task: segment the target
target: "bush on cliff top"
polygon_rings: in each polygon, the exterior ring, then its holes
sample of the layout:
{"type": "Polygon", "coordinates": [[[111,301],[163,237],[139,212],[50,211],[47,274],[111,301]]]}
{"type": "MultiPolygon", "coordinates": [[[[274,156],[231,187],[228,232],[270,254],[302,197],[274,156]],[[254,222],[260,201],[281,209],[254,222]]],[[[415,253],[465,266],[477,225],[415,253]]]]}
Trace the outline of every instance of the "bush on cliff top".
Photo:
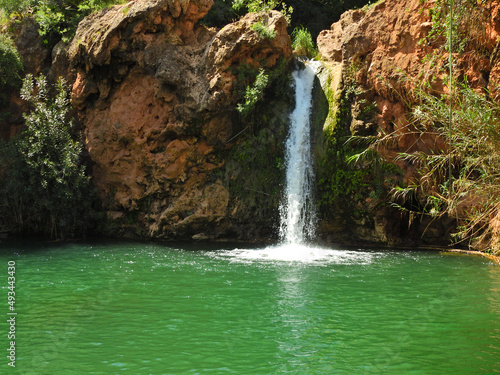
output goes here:
{"type": "MultiPolygon", "coordinates": [[[[290,25],[290,31],[302,25],[308,29],[311,33],[313,41],[321,31],[330,28],[331,24],[337,21],[342,13],[350,9],[359,8],[371,2],[370,0],[311,0],[307,1],[301,0],[286,0],[286,4],[294,9],[290,25]]],[[[215,0],[212,8],[202,22],[210,26],[214,26],[220,28],[240,17],[246,8],[235,11],[232,7],[233,0],[215,0]]]]}
{"type": "Polygon", "coordinates": [[[295,54],[309,58],[314,58],[318,53],[316,49],[310,32],[305,28],[301,26],[295,28],[292,34],[292,45],[295,54]]]}

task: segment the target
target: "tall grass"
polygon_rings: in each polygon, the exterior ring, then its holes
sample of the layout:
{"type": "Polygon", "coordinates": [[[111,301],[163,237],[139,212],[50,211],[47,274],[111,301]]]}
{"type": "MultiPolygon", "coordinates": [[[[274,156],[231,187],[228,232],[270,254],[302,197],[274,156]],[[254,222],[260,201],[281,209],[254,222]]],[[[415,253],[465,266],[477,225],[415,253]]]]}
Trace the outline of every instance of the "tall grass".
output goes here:
{"type": "MultiPolygon", "coordinates": [[[[435,0],[432,7],[428,9],[432,24],[430,32],[421,40],[421,44],[440,45],[443,39],[450,31],[450,24],[452,29],[452,50],[455,52],[462,52],[468,49],[473,49],[488,54],[486,47],[488,39],[486,24],[490,21],[491,15],[494,9],[494,4],[492,0],[483,0],[479,1],[475,0],[435,0]]],[[[450,44],[442,44],[449,51],[450,44]]],[[[420,0],[426,2],[430,0],[420,0]]]]}
{"type": "Polygon", "coordinates": [[[456,84],[452,104],[452,132],[449,128],[450,114],[449,97],[431,95],[420,86],[414,92],[416,103],[412,107],[408,117],[410,121],[405,129],[376,138],[371,138],[372,143],[360,154],[356,155],[356,161],[369,159],[374,160],[373,154],[383,148],[393,148],[399,137],[413,136],[417,139],[424,135],[435,139],[434,146],[416,151],[412,148],[401,152],[392,162],[404,164],[408,167],[415,168],[412,178],[408,181],[392,188],[389,200],[396,207],[409,213],[411,218],[421,215],[427,215],[437,219],[446,216],[457,221],[457,229],[452,235],[452,240],[457,244],[467,245],[472,248],[499,254],[500,250],[493,240],[496,235],[491,224],[493,219],[500,213],[500,106],[498,98],[492,97],[486,92],[478,92],[465,83],[456,84]]]}
{"type": "MultiPolygon", "coordinates": [[[[434,196],[440,208],[436,213],[446,214],[457,219],[459,226],[453,238],[458,242],[464,242],[473,247],[485,250],[500,251],[490,248],[492,235],[491,220],[496,216],[500,209],[500,105],[496,98],[492,98],[486,93],[480,93],[470,88],[466,82],[459,85],[455,91],[452,104],[452,125],[451,134],[448,128],[449,111],[446,99],[422,94],[422,103],[414,108],[412,115],[415,122],[431,124],[441,138],[448,138],[452,148],[445,153],[416,157],[421,172],[421,184],[430,196],[434,196]],[[444,171],[451,164],[452,175],[450,180],[443,181],[444,171]]],[[[405,159],[413,156],[402,154],[400,158],[405,159]]]]}
{"type": "Polygon", "coordinates": [[[303,56],[309,58],[314,58],[318,53],[315,46],[310,32],[306,28],[299,26],[293,30],[292,35],[292,46],[296,55],[303,56]]]}

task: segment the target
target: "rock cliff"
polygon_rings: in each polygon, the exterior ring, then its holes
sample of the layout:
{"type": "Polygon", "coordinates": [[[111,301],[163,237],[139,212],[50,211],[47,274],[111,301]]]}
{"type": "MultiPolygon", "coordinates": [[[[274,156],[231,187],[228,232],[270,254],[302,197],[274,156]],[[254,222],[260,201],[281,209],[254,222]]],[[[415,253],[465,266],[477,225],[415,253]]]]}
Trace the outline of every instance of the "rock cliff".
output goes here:
{"type": "MultiPolygon", "coordinates": [[[[249,84],[260,67],[270,72],[277,68],[279,60],[291,61],[291,47],[285,20],[278,11],[263,15],[251,14],[219,31],[197,24],[213,4],[213,0],[148,0],[135,1],[108,9],[85,18],[80,24],[73,40],[67,49],[67,59],[73,76],[72,103],[77,108],[86,148],[92,162],[93,179],[116,232],[160,238],[207,238],[234,237],[243,239],[269,235],[272,231],[258,220],[270,214],[264,213],[242,219],[243,211],[235,208],[243,203],[230,190],[226,168],[231,150],[252,135],[237,136],[243,123],[235,109],[236,103],[243,99],[237,88],[239,78],[236,73],[244,68],[250,75],[249,84]],[[277,33],[274,39],[264,37],[249,27],[258,19],[277,33]]],[[[272,209],[261,201],[260,211],[272,209]]]]}
{"type": "MultiPolygon", "coordinates": [[[[278,12],[250,14],[218,30],[206,27],[199,23],[213,5],[213,0],[135,0],[90,15],[81,22],[71,43],[60,43],[50,52],[35,37],[36,26],[29,19],[15,29],[17,45],[29,73],[47,72],[49,77],[65,76],[72,86],[71,97],[92,171],[93,180],[110,224],[105,232],[118,235],[174,239],[268,239],[276,233],[283,169],[283,140],[286,135],[290,104],[289,79],[292,51],[285,18],[278,12]],[[237,104],[244,102],[245,88],[253,83],[262,68],[268,76],[270,82],[263,99],[247,117],[237,112],[237,104]],[[257,31],[256,22],[277,34],[271,38],[257,31]]],[[[432,14],[439,2],[415,0],[385,0],[369,6],[347,12],[316,40],[325,66],[319,75],[313,119],[320,202],[322,211],[319,235],[330,241],[368,241],[383,244],[447,243],[449,231],[457,224],[451,219],[414,218],[389,206],[386,193],[396,182],[410,183],[415,177],[415,165],[394,157],[401,152],[434,152],[447,149],[444,140],[424,127],[411,127],[408,111],[416,99],[414,95],[415,82],[425,82],[435,96],[447,94],[445,65],[448,58],[445,38],[431,35],[438,25],[432,14]],[[353,168],[345,162],[354,153],[344,141],[352,135],[367,139],[395,133],[392,142],[377,150],[383,159],[382,172],[373,170],[368,163],[353,168]]],[[[500,82],[499,36],[500,32],[499,2],[493,0],[477,6],[485,27],[470,27],[470,42],[454,55],[456,79],[466,78],[472,87],[496,95],[500,82]]],[[[0,131],[3,138],[12,135],[22,122],[22,116],[13,116],[14,120],[0,131]]],[[[10,112],[23,111],[23,103],[12,96],[10,112]]],[[[491,223],[494,234],[499,232],[499,215],[493,215],[491,223]]]]}
{"type": "MultiPolygon", "coordinates": [[[[432,18],[441,3],[433,1],[409,0],[405,1],[385,0],[363,8],[346,12],[330,29],[321,32],[317,40],[319,52],[329,68],[325,90],[332,90],[331,99],[334,114],[349,135],[365,137],[393,134],[392,142],[377,150],[385,160],[396,164],[402,171],[402,175],[386,173],[383,185],[387,191],[391,186],[390,179],[410,183],[415,177],[415,165],[401,160],[395,162],[395,156],[401,152],[415,152],[432,153],[448,149],[444,140],[422,124],[416,127],[411,124],[408,115],[411,105],[417,102],[414,90],[417,85],[427,84],[428,90],[436,96],[448,94],[446,65],[448,60],[445,37],[432,33],[440,26],[438,18],[432,18]]],[[[382,243],[410,243],[414,240],[418,243],[447,244],[449,233],[456,224],[452,218],[437,220],[430,218],[416,218],[412,223],[412,218],[387,206],[385,196],[378,196],[372,182],[362,181],[361,185],[372,184],[371,188],[365,189],[366,195],[355,199],[354,229],[350,231],[352,237],[382,243]]],[[[468,30],[461,30],[468,35],[467,42],[455,47],[463,50],[453,53],[454,65],[454,78],[460,81],[466,79],[470,86],[478,91],[487,90],[493,95],[497,93],[500,67],[497,57],[499,46],[498,39],[500,30],[499,1],[490,1],[483,4],[477,4],[468,18],[468,30]]],[[[323,232],[325,236],[334,228],[340,232],[345,229],[347,224],[330,218],[323,221],[323,232]]]]}

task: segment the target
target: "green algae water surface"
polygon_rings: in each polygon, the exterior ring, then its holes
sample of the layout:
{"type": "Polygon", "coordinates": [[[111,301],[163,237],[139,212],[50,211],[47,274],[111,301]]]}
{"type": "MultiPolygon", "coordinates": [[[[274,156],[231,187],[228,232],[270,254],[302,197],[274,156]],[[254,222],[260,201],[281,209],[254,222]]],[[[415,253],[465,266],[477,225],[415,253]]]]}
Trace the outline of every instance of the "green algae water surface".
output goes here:
{"type": "Polygon", "coordinates": [[[204,248],[200,245],[178,246],[147,243],[111,242],[45,244],[4,242],[0,245],[1,309],[1,342],[0,374],[346,374],[492,374],[500,371],[500,267],[482,258],[427,252],[321,249],[292,245],[274,248],[229,250],[204,248]],[[8,262],[15,262],[15,369],[8,365],[9,341],[8,262]]]}

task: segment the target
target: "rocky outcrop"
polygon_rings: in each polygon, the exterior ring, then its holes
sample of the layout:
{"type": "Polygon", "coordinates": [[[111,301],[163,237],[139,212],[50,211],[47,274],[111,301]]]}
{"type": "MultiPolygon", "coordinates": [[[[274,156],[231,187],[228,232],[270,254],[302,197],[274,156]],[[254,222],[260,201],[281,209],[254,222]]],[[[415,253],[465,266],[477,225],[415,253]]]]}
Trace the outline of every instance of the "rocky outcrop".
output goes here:
{"type": "MultiPolygon", "coordinates": [[[[409,1],[401,2],[389,0],[379,2],[370,8],[365,8],[346,12],[337,23],[333,24],[331,29],[321,32],[318,38],[318,45],[321,55],[330,63],[348,66],[358,89],[363,91],[365,101],[371,103],[375,102],[380,112],[376,119],[377,127],[365,123],[355,114],[351,128],[352,133],[359,135],[376,134],[378,130],[393,131],[395,126],[403,130],[407,123],[406,118],[407,108],[401,97],[397,97],[395,93],[397,89],[403,90],[404,81],[399,79],[405,74],[411,77],[417,77],[419,73],[427,68],[423,66],[422,60],[429,51],[428,46],[422,46],[420,42],[430,29],[428,10],[432,6],[430,2],[409,1]]],[[[413,140],[403,137],[401,147],[411,144],[413,140]]]]}
{"type": "Polygon", "coordinates": [[[245,237],[255,235],[262,223],[241,218],[242,212],[234,209],[243,203],[231,192],[226,172],[227,159],[220,155],[226,155],[248,135],[238,136],[242,121],[234,108],[242,95],[236,90],[238,69],[243,66],[255,75],[260,67],[273,71],[279,59],[291,60],[290,38],[286,32],[286,21],[278,11],[263,15],[249,15],[217,32],[196,23],[209,11],[213,0],[148,0],[130,2],[89,16],[81,22],[67,54],[73,72],[72,104],[77,108],[87,150],[93,165],[93,179],[115,229],[124,233],[161,238],[193,238],[245,237]],[[258,18],[278,34],[272,39],[264,37],[250,27],[258,18]]]}
{"type": "Polygon", "coordinates": [[[287,23],[284,17],[278,16],[278,12],[274,11],[267,14],[249,14],[237,22],[226,26],[219,32],[213,41],[208,52],[207,63],[211,68],[208,74],[210,81],[210,90],[216,93],[214,98],[216,103],[220,100],[225,101],[229,97],[236,77],[234,73],[241,66],[251,67],[255,69],[260,67],[269,68],[275,66],[280,58],[291,59],[292,53],[290,39],[286,37],[287,33],[287,23]],[[260,21],[279,35],[272,39],[260,36],[256,31],[250,32],[252,25],[260,21]],[[258,40],[254,39],[259,36],[258,40]]]}
{"type": "MultiPolygon", "coordinates": [[[[363,93],[361,99],[370,104],[376,104],[379,112],[375,119],[377,127],[370,125],[355,115],[351,129],[352,133],[361,135],[376,134],[380,131],[390,132],[395,130],[401,133],[398,143],[398,150],[426,150],[443,147],[443,144],[423,134],[410,134],[407,127],[407,119],[408,105],[415,102],[412,92],[416,82],[429,84],[435,94],[447,93],[446,70],[442,68],[447,63],[448,55],[445,49],[446,40],[442,37],[431,40],[426,39],[433,26],[429,10],[437,4],[431,1],[408,0],[404,1],[384,0],[370,7],[346,12],[331,28],[320,33],[317,40],[320,53],[325,60],[334,65],[343,64],[353,76],[357,89],[363,93]]],[[[475,50],[470,41],[470,50],[454,54],[455,66],[454,77],[465,78],[472,87],[489,89],[492,93],[496,91],[499,70],[495,52],[498,48],[497,42],[500,30],[499,5],[494,0],[484,10],[489,16],[484,26],[486,30],[479,41],[484,49],[482,52],[475,50]]]]}
{"type": "MultiPolygon", "coordinates": [[[[378,136],[391,133],[396,135],[391,142],[378,150],[385,161],[392,161],[399,152],[418,152],[431,153],[446,149],[445,141],[431,132],[427,132],[424,123],[415,128],[410,122],[407,115],[411,104],[416,102],[414,89],[417,84],[426,84],[434,95],[448,94],[445,68],[449,56],[445,49],[446,41],[444,37],[428,37],[434,25],[429,10],[438,4],[432,1],[409,0],[405,1],[385,0],[363,8],[346,12],[330,29],[321,32],[317,40],[319,51],[331,70],[331,82],[343,81],[336,91],[337,102],[333,101],[337,109],[334,116],[343,117],[343,126],[349,130],[349,134],[360,136],[378,136]],[[348,98],[346,90],[356,94],[348,98]],[[342,107],[338,103],[343,97],[342,107]]],[[[351,236],[380,243],[410,241],[404,237],[412,235],[418,242],[446,243],[448,234],[455,223],[451,219],[442,221],[426,218],[413,221],[384,204],[385,196],[377,198],[367,196],[352,204],[358,208],[351,236]]],[[[498,1],[492,1],[480,6],[474,16],[480,16],[481,20],[471,21],[468,42],[460,53],[454,53],[454,77],[460,80],[466,78],[469,84],[478,90],[486,89],[495,94],[498,87],[500,69],[497,57],[500,26],[498,1]]],[[[390,176],[385,180],[398,179],[408,184],[414,179],[415,165],[400,160],[395,162],[403,172],[402,176],[390,176]]],[[[325,229],[335,224],[324,222],[325,229]]],[[[390,184],[385,182],[386,189],[390,184]]]]}

